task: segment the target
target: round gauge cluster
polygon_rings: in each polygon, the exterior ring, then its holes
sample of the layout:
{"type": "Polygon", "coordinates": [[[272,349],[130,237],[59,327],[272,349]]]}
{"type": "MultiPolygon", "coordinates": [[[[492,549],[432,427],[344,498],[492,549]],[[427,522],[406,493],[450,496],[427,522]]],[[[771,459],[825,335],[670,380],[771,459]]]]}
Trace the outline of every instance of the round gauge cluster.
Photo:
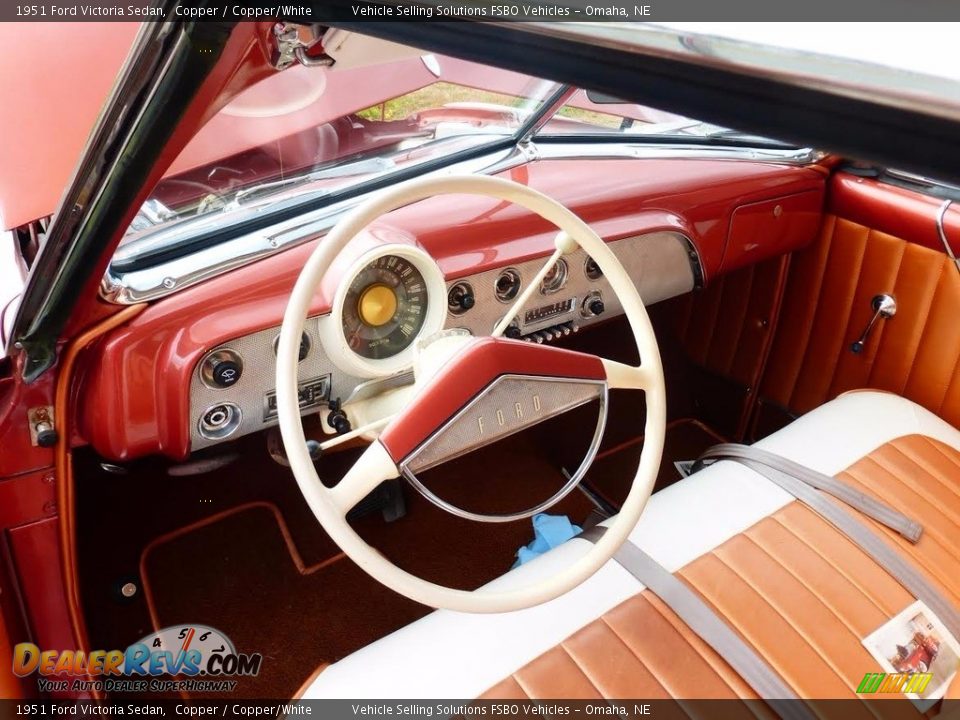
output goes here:
{"type": "Polygon", "coordinates": [[[541,281],[541,293],[545,295],[557,292],[563,288],[566,282],[568,271],[568,264],[564,259],[560,258],[551,267],[541,281]]]}
{"type": "Polygon", "coordinates": [[[342,316],[342,328],[348,347],[362,357],[370,359],[390,358],[402,352],[412,344],[424,324],[428,301],[427,285],[422,273],[410,260],[393,254],[379,257],[364,268],[353,278],[345,295],[342,316]]]}
{"type": "Polygon", "coordinates": [[[512,268],[508,268],[500,273],[495,284],[495,294],[498,300],[505,303],[509,302],[516,298],[519,293],[521,286],[521,278],[519,272],[512,268]]]}

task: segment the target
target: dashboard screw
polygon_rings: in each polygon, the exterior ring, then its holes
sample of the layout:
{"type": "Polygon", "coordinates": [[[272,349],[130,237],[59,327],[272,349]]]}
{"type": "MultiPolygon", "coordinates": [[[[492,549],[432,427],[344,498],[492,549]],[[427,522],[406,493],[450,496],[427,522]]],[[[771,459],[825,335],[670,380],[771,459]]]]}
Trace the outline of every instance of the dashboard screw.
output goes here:
{"type": "Polygon", "coordinates": [[[138,593],[138,589],[136,584],[132,582],[128,582],[123,585],[120,590],[121,594],[126,598],[130,598],[134,597],[138,593]]]}
{"type": "Polygon", "coordinates": [[[163,278],[162,285],[167,289],[171,289],[175,286],[176,282],[173,278],[169,277],[163,278]]]}

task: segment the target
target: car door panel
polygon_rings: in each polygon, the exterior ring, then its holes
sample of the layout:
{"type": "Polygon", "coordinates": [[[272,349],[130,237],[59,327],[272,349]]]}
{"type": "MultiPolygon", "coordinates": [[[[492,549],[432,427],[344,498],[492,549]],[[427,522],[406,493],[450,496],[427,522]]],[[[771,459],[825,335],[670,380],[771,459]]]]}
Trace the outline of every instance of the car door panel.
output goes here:
{"type": "MultiPolygon", "coordinates": [[[[867,187],[870,196],[851,198],[847,195],[863,192],[863,185],[842,174],[830,185],[833,196],[817,242],[794,255],[768,367],[760,390],[763,402],[787,410],[791,416],[802,414],[848,390],[871,387],[898,393],[919,403],[955,425],[960,422],[960,275],[945,251],[930,244],[931,229],[936,234],[936,199],[904,196],[905,190],[872,182],[867,187]],[[881,293],[893,294],[898,304],[895,317],[877,322],[859,354],[850,349],[873,315],[872,298],[881,293]],[[909,232],[909,237],[896,237],[880,227],[909,232]],[[851,210],[857,217],[856,221],[837,213],[851,210]]],[[[951,211],[946,230],[960,236],[959,213],[951,211]]]]}

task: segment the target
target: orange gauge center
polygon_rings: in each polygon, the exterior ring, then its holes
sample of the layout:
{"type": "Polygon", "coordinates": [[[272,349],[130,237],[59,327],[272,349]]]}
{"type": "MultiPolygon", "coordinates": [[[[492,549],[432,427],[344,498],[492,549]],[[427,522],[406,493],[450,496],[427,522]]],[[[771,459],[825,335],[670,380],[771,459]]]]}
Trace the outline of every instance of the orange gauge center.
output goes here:
{"type": "Polygon", "coordinates": [[[370,286],[362,292],[358,302],[358,313],[361,319],[365,324],[375,327],[383,326],[391,320],[396,313],[398,305],[397,297],[392,288],[382,284],[376,284],[370,286]]]}

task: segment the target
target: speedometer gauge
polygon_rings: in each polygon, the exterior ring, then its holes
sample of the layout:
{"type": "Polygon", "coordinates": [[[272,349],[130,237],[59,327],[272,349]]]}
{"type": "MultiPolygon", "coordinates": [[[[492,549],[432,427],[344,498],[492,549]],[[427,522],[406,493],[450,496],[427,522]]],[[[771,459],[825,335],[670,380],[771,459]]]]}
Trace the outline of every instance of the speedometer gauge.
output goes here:
{"type": "Polygon", "coordinates": [[[352,264],[338,276],[330,314],[319,318],[318,329],[324,353],[345,373],[357,378],[375,378],[410,370],[415,359],[417,339],[441,330],[447,318],[447,291],[445,278],[435,260],[420,247],[398,243],[377,246],[354,258],[352,264]]]}
{"type": "Polygon", "coordinates": [[[411,345],[422,327],[426,316],[428,301],[426,281],[418,268],[407,259],[392,254],[379,257],[358,273],[350,284],[345,297],[342,316],[343,333],[349,348],[360,356],[370,359],[390,358],[402,352],[411,345]]]}

